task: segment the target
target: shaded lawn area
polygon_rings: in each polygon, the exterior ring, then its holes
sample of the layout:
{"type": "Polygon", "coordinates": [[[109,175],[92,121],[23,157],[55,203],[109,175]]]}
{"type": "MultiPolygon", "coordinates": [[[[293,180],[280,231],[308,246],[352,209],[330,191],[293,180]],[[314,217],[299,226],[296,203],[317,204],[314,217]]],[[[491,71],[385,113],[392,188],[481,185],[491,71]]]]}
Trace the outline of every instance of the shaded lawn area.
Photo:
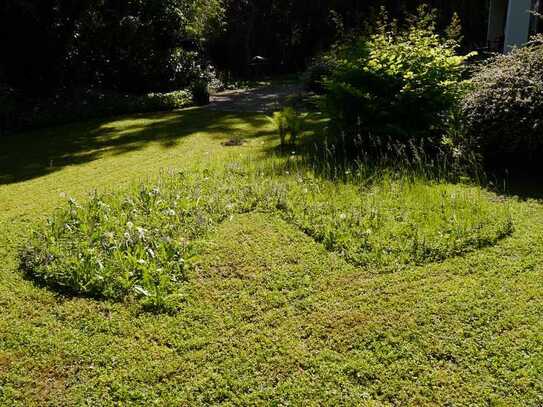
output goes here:
{"type": "Polygon", "coordinates": [[[158,174],[162,170],[187,170],[211,166],[241,157],[261,157],[276,145],[264,115],[224,113],[190,109],[175,113],[137,116],[68,126],[1,141],[0,238],[0,359],[0,404],[12,405],[151,404],[167,405],[330,404],[364,404],[539,405],[543,391],[543,207],[540,202],[510,200],[516,232],[493,247],[425,266],[412,266],[398,273],[380,274],[351,266],[293,226],[276,217],[260,213],[238,215],[225,222],[205,242],[195,266],[190,272],[186,306],[176,315],[141,314],[135,306],[60,295],[27,281],[17,272],[16,249],[24,240],[30,227],[41,221],[63,200],[62,193],[82,199],[92,188],[111,189],[158,174]],[[226,148],[220,144],[237,133],[248,141],[242,146],[226,148]]]}
{"type": "Polygon", "coordinates": [[[271,131],[265,127],[266,120],[264,115],[228,113],[197,109],[188,109],[170,113],[141,114],[115,119],[97,120],[30,132],[25,134],[11,136],[0,139],[0,185],[20,182],[53,173],[66,167],[89,163],[99,159],[131,152],[140,152],[150,145],[161,147],[165,150],[172,149],[180,144],[185,137],[199,133],[213,136],[217,139],[239,132],[243,135],[259,136],[271,131]]]}

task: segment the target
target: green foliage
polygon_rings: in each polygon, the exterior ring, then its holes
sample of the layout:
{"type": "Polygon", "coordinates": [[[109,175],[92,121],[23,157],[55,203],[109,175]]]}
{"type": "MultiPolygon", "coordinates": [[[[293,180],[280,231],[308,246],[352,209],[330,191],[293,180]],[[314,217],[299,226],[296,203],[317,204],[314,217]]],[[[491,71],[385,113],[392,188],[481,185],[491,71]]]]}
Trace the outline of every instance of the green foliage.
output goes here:
{"type": "Polygon", "coordinates": [[[441,38],[436,32],[434,16],[425,8],[421,8],[417,17],[410,20],[410,25],[404,29],[399,28],[385,16],[376,33],[367,38],[357,38],[352,44],[341,46],[331,54],[330,61],[333,65],[333,72],[326,81],[326,94],[323,108],[346,138],[349,146],[360,148],[380,142],[406,144],[411,140],[429,139],[431,145],[439,145],[440,134],[449,110],[454,107],[463,90],[462,76],[464,63],[469,56],[457,56],[455,43],[441,38]]]}
{"type": "Polygon", "coordinates": [[[446,38],[456,44],[461,44],[464,39],[462,32],[462,24],[459,15],[455,12],[454,12],[450,23],[448,27],[446,28],[445,33],[446,38]]]}
{"type": "Polygon", "coordinates": [[[207,81],[203,79],[199,79],[194,82],[191,87],[192,96],[194,101],[197,106],[201,106],[209,104],[210,100],[209,85],[207,81]]]}
{"type": "Polygon", "coordinates": [[[294,108],[290,107],[285,107],[282,112],[286,124],[286,128],[290,135],[290,144],[296,145],[298,138],[302,136],[305,128],[306,118],[307,120],[307,114],[298,112],[294,108]]]}
{"type": "MultiPolygon", "coordinates": [[[[182,90],[183,91],[177,91],[165,93],[151,93],[134,98],[133,107],[138,112],[146,112],[169,111],[186,107],[191,105],[193,101],[191,98],[190,92],[182,90]]],[[[123,110],[122,103],[119,107],[119,112],[115,112],[115,114],[128,113],[123,110]]]]}
{"type": "Polygon", "coordinates": [[[296,193],[290,193],[288,202],[289,210],[287,217],[295,224],[330,250],[342,253],[349,262],[358,266],[377,266],[385,270],[396,270],[410,264],[421,264],[438,261],[484,247],[493,245],[513,231],[513,225],[507,208],[497,206],[481,193],[472,188],[445,184],[428,184],[418,181],[413,183],[406,179],[390,177],[385,174],[378,175],[379,179],[373,186],[362,192],[349,186],[332,185],[315,182],[304,182],[296,193]]]}
{"type": "Polygon", "coordinates": [[[324,82],[326,77],[330,75],[332,70],[331,64],[326,61],[326,58],[320,58],[313,62],[308,68],[304,74],[303,77],[304,86],[306,90],[319,94],[323,94],[325,91],[325,87],[324,82]]]}
{"type": "MultiPolygon", "coordinates": [[[[446,185],[442,182],[397,183],[396,191],[411,189],[406,202],[392,193],[380,213],[386,220],[406,208],[412,219],[425,219],[415,211],[430,197],[448,200],[453,192],[474,204],[474,211],[490,203],[498,215],[508,206],[515,225],[515,233],[494,245],[435,263],[407,266],[400,272],[382,273],[378,266],[355,267],[345,261],[340,249],[331,252],[281,216],[260,211],[229,217],[206,236],[186,270],[179,298],[181,305],[177,313],[153,315],[140,312],[141,302],[120,303],[57,294],[25,280],[18,271],[17,248],[26,243],[30,228],[42,229],[44,218],[65,199],[58,196],[62,190],[83,204],[89,190],[114,191],[122,196],[137,194],[139,188],[121,191],[127,183],[155,177],[163,167],[184,170],[187,176],[243,156],[256,163],[277,144],[263,115],[189,109],[175,114],[146,114],[60,127],[0,139],[0,173],[25,175],[19,182],[0,177],[0,310],[0,405],[274,405],[489,405],[523,406],[540,404],[543,387],[541,376],[543,365],[543,263],[543,206],[540,202],[493,195],[476,186],[446,185]],[[221,142],[240,132],[248,142],[240,149],[223,148],[221,142]],[[55,167],[36,176],[35,166],[54,158],[55,167]],[[106,130],[99,138],[93,137],[97,128],[106,130]],[[419,188],[423,191],[419,202],[413,203],[419,188]]],[[[338,201],[335,219],[348,209],[349,195],[364,194],[355,203],[381,199],[366,193],[373,184],[376,190],[391,190],[370,172],[329,183],[310,178],[304,168],[288,169],[299,191],[308,188],[313,214],[324,200],[338,201]]],[[[260,169],[230,164],[231,170],[256,175],[260,169]]],[[[441,209],[430,203],[432,225],[441,209]]],[[[284,174],[285,167],[276,163],[276,171],[284,174]]],[[[458,216],[469,216],[469,211],[460,211],[458,216]]]]}
{"type": "Polygon", "coordinates": [[[190,180],[183,174],[173,177],[164,177],[163,182],[153,186],[142,185],[125,194],[95,195],[83,206],[71,199],[68,207],[57,212],[46,227],[35,233],[32,240],[21,254],[21,267],[28,274],[47,285],[78,294],[115,300],[139,298],[146,309],[161,311],[173,311],[180,305],[182,285],[186,278],[186,263],[191,257],[193,241],[202,237],[213,226],[233,213],[250,211],[259,200],[266,201],[249,186],[234,190],[231,182],[216,178],[209,179],[206,173],[190,180]]]}
{"type": "Polygon", "coordinates": [[[280,140],[280,144],[282,147],[286,145],[287,125],[285,116],[282,111],[274,112],[272,116],[267,118],[270,122],[275,128],[279,133],[280,140]]]}
{"type": "Polygon", "coordinates": [[[286,135],[290,133],[289,144],[295,145],[299,137],[303,135],[307,118],[307,114],[298,113],[293,107],[285,107],[282,111],[273,113],[273,116],[267,118],[275,127],[278,130],[280,138],[281,146],[286,146],[286,135]]]}
{"type": "Polygon", "coordinates": [[[480,148],[480,152],[488,157],[508,153],[515,153],[524,160],[532,158],[543,151],[543,36],[535,37],[529,46],[516,49],[505,55],[497,55],[481,65],[476,72],[471,82],[470,91],[463,97],[461,108],[467,137],[480,148]]]}
{"type": "Polygon", "coordinates": [[[444,24],[452,19],[455,13],[459,14],[466,29],[466,44],[478,46],[486,41],[487,27],[483,22],[488,18],[488,7],[480,1],[463,0],[459,1],[427,0],[429,1],[369,0],[288,1],[282,0],[229,0],[225,2],[226,14],[223,34],[215,39],[216,45],[211,48],[211,54],[220,65],[237,74],[247,74],[247,62],[255,55],[266,56],[276,68],[296,72],[307,67],[307,63],[319,53],[328,49],[333,43],[370,24],[373,16],[380,6],[385,5],[392,13],[392,17],[405,22],[405,14],[414,12],[420,3],[427,3],[438,10],[439,30],[445,29],[444,24]]]}
{"type": "Polygon", "coordinates": [[[75,293],[116,300],[140,298],[144,308],[160,311],[173,311],[181,305],[183,285],[186,280],[186,267],[195,251],[194,246],[219,224],[233,215],[256,211],[265,211],[282,217],[356,266],[370,266],[384,271],[396,270],[410,264],[422,264],[436,261],[494,244],[513,230],[507,207],[490,202],[486,196],[469,187],[446,185],[436,186],[404,177],[392,178],[384,174],[369,188],[356,187],[367,181],[362,167],[345,188],[304,173],[302,168],[291,176],[274,176],[275,169],[268,165],[253,168],[235,163],[227,166],[223,172],[165,176],[153,187],[143,185],[126,194],[96,195],[82,206],[73,201],[51,219],[48,225],[36,233],[21,255],[22,269],[29,275],[48,285],[75,293]]]}
{"type": "Polygon", "coordinates": [[[87,119],[134,113],[169,111],[193,105],[193,98],[189,91],[183,90],[165,93],[151,93],[142,95],[122,94],[111,92],[104,92],[93,90],[80,91],[69,97],[58,97],[46,99],[32,104],[32,109],[26,104],[20,104],[14,115],[13,121],[9,126],[9,130],[16,130],[61,124],[87,119]]]}
{"type": "Polygon", "coordinates": [[[5,72],[11,85],[17,89],[22,89],[26,95],[49,95],[54,92],[79,87],[95,87],[112,91],[142,94],[152,92],[166,92],[187,87],[195,79],[207,71],[207,63],[203,49],[204,43],[221,31],[224,9],[222,0],[159,0],[155,1],[121,0],[114,3],[95,0],[80,2],[76,5],[56,0],[29,0],[21,1],[8,0],[0,18],[2,37],[11,35],[11,43],[4,43],[6,54],[0,65],[0,71],[5,72]]]}

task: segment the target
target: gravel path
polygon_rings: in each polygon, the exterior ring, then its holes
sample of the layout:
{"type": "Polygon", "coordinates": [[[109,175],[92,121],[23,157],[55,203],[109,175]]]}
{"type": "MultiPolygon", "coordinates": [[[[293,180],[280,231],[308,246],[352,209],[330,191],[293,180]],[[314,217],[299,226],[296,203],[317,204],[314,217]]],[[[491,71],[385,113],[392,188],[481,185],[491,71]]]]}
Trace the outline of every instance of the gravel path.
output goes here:
{"type": "Polygon", "coordinates": [[[278,109],[285,101],[288,96],[302,94],[302,87],[297,84],[276,84],[250,89],[244,89],[224,91],[212,95],[210,99],[209,109],[213,110],[237,112],[256,112],[269,113],[278,109]]]}

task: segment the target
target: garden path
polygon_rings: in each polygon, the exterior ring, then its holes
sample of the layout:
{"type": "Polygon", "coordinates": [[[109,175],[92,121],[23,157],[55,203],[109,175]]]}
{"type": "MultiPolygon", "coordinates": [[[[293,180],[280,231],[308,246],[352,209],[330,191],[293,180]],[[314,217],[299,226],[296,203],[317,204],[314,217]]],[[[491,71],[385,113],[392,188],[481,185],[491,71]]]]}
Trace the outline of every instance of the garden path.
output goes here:
{"type": "Polygon", "coordinates": [[[252,112],[269,113],[278,109],[279,106],[283,105],[288,97],[294,95],[300,95],[302,92],[302,88],[299,84],[286,83],[282,84],[272,84],[246,89],[227,90],[213,94],[210,99],[209,109],[221,111],[242,112],[252,112]]]}

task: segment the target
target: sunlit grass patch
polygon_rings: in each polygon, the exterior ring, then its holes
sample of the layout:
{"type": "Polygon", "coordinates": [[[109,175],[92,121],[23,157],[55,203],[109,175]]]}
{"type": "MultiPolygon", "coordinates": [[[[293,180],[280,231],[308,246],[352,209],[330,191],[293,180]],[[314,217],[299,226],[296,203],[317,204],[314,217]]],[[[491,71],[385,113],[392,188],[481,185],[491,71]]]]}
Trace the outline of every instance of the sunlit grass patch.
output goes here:
{"type": "Polygon", "coordinates": [[[248,189],[240,187],[230,200],[230,185],[211,177],[206,172],[194,177],[186,177],[183,173],[162,177],[156,184],[135,186],[125,193],[93,194],[87,202],[81,204],[70,198],[67,207],[58,211],[41,230],[37,231],[21,255],[23,270],[47,285],[74,293],[117,300],[121,300],[130,297],[140,298],[147,309],[173,310],[179,305],[182,295],[178,292],[185,280],[186,265],[185,260],[191,257],[192,241],[201,237],[213,226],[225,219],[229,214],[251,210],[257,196],[248,189]]]}
{"type": "Polygon", "coordinates": [[[412,180],[400,177],[395,179],[385,177],[368,187],[357,187],[355,183],[342,184],[318,181],[298,183],[296,189],[289,194],[289,219],[328,248],[343,254],[348,261],[359,266],[369,265],[395,268],[409,264],[422,264],[440,260],[493,244],[513,231],[513,226],[508,207],[492,201],[489,194],[478,188],[465,185],[412,180]]]}
{"type": "Polygon", "coordinates": [[[513,227],[507,206],[491,200],[489,195],[469,186],[438,183],[402,177],[383,177],[366,187],[360,178],[344,184],[317,178],[307,171],[273,176],[247,164],[231,163],[221,170],[190,171],[163,175],[154,183],[137,185],[125,191],[108,194],[94,194],[83,204],[71,199],[65,208],[57,212],[44,227],[38,230],[21,254],[22,268],[28,275],[52,287],[77,294],[117,300],[137,299],[148,310],[172,311],[183,305],[183,285],[187,278],[187,267],[198,246],[195,242],[205,238],[214,227],[235,214],[262,211],[280,216],[298,227],[330,250],[338,253],[354,265],[371,267],[377,272],[401,268],[406,265],[437,261],[494,243],[511,232],[513,227]]]}

